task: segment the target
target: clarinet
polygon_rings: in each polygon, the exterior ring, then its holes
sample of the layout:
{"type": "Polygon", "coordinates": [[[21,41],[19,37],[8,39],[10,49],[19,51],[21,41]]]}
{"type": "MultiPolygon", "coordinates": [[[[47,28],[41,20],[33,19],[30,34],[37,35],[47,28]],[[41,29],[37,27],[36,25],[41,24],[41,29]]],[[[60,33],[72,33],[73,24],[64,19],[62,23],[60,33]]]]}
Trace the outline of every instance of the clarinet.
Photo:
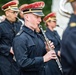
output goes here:
{"type": "MultiPolygon", "coordinates": [[[[45,34],[45,33],[41,25],[39,25],[39,27],[41,31],[46,42],[48,46],[49,50],[55,50],[50,47],[50,45],[49,40],[45,34]]],[[[61,64],[58,57],[57,56],[56,62],[61,72],[62,73],[63,73],[61,64]]]]}

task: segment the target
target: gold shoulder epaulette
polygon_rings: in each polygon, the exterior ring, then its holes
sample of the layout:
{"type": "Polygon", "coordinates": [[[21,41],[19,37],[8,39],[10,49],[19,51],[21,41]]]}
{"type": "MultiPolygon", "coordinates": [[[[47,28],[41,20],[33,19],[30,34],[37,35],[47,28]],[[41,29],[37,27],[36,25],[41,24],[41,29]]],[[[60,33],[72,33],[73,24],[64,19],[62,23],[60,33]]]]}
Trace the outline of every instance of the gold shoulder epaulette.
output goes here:
{"type": "Polygon", "coordinates": [[[76,25],[75,21],[74,23],[73,21],[71,24],[70,22],[70,27],[75,27],[76,25]]]}

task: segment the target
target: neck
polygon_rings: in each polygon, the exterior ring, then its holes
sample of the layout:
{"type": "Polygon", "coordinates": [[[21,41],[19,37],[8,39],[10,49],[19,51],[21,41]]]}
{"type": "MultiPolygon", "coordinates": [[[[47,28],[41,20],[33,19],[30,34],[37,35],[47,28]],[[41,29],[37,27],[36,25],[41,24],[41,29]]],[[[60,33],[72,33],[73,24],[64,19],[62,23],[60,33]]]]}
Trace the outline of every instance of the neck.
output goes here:
{"type": "Polygon", "coordinates": [[[8,17],[5,18],[11,23],[14,23],[16,21],[13,21],[8,17]]]}
{"type": "Polygon", "coordinates": [[[25,26],[29,28],[34,31],[34,28],[31,26],[33,25],[28,22],[25,22],[25,26]]]}
{"type": "Polygon", "coordinates": [[[76,11],[74,13],[76,16],[76,11]]]}
{"type": "Polygon", "coordinates": [[[55,30],[51,27],[47,27],[52,31],[53,31],[55,30]]]}

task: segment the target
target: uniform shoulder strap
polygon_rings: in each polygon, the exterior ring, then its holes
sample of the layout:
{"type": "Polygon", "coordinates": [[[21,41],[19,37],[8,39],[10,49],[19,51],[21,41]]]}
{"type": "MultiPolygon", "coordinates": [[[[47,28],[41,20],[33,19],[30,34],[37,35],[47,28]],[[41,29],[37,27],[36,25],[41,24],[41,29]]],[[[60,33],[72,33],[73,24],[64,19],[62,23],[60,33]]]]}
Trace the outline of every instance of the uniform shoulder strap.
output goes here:
{"type": "Polygon", "coordinates": [[[23,32],[23,30],[21,30],[15,35],[17,36],[22,34],[23,32]]]}

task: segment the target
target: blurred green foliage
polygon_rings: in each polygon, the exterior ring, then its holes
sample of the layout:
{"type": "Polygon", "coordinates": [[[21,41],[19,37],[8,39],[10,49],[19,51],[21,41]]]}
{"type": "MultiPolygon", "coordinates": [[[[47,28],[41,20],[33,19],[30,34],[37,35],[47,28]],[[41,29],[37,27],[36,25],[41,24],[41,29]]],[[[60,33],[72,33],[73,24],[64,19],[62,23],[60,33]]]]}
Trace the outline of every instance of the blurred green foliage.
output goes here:
{"type": "MultiPolygon", "coordinates": [[[[51,5],[52,5],[52,0],[19,0],[19,6],[21,6],[22,4],[30,4],[30,3],[36,2],[36,1],[44,1],[45,2],[45,6],[44,8],[43,11],[45,15],[46,15],[51,12],[51,5]]],[[[5,13],[1,10],[1,7],[4,4],[12,0],[0,0],[0,15],[3,15],[5,13]]],[[[43,25],[45,29],[45,26],[43,25]]],[[[43,24],[43,23],[42,24],[43,24]]]]}

